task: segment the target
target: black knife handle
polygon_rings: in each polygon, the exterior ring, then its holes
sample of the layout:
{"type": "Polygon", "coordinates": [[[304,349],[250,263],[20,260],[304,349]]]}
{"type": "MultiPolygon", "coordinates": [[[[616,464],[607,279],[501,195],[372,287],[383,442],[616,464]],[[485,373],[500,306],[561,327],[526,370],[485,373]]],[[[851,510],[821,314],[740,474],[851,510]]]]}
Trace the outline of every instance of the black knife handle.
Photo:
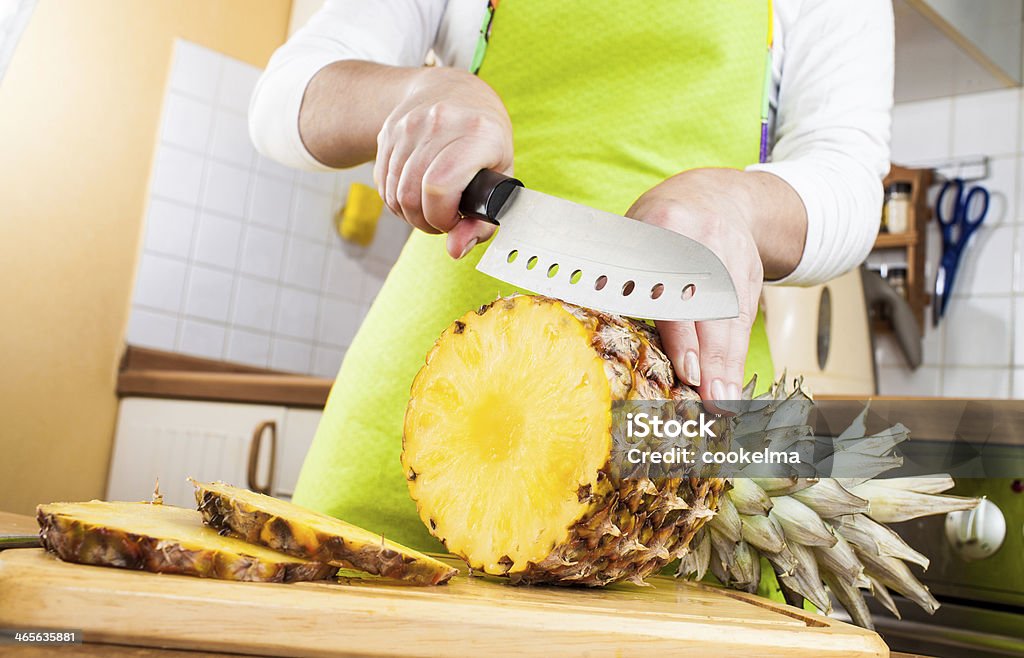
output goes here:
{"type": "Polygon", "coordinates": [[[519,180],[488,169],[482,169],[477,173],[463,192],[458,210],[465,216],[483,220],[496,224],[499,211],[512,193],[516,187],[523,187],[523,183],[519,180]]]}

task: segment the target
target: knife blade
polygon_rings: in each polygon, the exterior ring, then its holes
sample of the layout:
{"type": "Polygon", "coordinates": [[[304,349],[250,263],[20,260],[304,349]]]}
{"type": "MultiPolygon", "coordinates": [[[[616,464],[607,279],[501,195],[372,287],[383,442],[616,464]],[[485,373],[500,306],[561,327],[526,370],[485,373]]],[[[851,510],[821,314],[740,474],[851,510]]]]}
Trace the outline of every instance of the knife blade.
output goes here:
{"type": "Polygon", "coordinates": [[[601,311],[651,320],[704,320],[736,317],[739,305],[732,279],[721,260],[704,245],[673,231],[589,207],[526,188],[520,181],[491,170],[480,170],[464,191],[460,205],[461,214],[497,224],[499,228],[478,264],[477,270],[523,289],[601,311]]]}
{"type": "Polygon", "coordinates": [[[0,551],[7,549],[20,548],[35,548],[41,545],[39,535],[0,534],[0,551]]]}

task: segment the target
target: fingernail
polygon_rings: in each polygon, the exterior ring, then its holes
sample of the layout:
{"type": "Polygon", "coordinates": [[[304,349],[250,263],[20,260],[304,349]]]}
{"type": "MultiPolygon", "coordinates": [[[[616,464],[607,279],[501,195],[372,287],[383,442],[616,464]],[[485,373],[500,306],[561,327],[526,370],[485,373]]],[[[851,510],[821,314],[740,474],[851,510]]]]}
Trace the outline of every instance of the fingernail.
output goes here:
{"type": "Polygon", "coordinates": [[[684,376],[690,385],[696,387],[700,385],[700,367],[696,351],[691,350],[686,352],[684,359],[684,376]]]}
{"type": "Polygon", "coordinates": [[[458,257],[458,259],[462,259],[476,246],[478,242],[478,238],[472,238],[466,245],[458,257]]]}
{"type": "Polygon", "coordinates": [[[726,396],[726,388],[721,379],[717,379],[712,382],[711,389],[712,398],[716,401],[723,401],[728,399],[726,396]]]}
{"type": "Polygon", "coordinates": [[[741,396],[740,388],[737,384],[733,383],[728,386],[728,399],[732,401],[736,401],[740,400],[741,396]]]}

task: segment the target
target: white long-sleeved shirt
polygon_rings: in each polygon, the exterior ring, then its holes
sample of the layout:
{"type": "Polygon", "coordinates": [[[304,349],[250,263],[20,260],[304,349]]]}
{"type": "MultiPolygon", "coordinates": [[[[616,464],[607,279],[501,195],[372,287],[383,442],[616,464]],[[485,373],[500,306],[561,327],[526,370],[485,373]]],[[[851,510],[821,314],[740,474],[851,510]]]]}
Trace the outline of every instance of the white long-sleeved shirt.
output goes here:
{"type": "MultiPolygon", "coordinates": [[[[870,250],[878,230],[882,200],[880,180],[888,171],[893,79],[893,18],[890,0],[775,0],[770,127],[771,161],[747,169],[772,173],[787,182],[802,199],[808,217],[807,235],[802,257],[795,271],[778,283],[807,285],[824,282],[860,264],[870,250]]],[[[308,83],[322,67],[339,60],[364,60],[398,66],[420,66],[431,48],[444,64],[468,69],[487,7],[484,0],[327,0],[324,6],[273,55],[254,92],[250,108],[250,132],[259,152],[292,167],[315,170],[328,170],[307,151],[299,134],[299,110],[308,83]]]]}

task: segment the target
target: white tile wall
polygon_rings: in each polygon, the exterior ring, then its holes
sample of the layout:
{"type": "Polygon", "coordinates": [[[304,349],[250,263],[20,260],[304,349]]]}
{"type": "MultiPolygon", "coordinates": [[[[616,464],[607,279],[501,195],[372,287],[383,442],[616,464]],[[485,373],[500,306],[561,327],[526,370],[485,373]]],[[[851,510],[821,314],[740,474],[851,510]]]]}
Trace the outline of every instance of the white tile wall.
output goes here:
{"type": "Polygon", "coordinates": [[[1018,152],[1018,137],[1020,118],[1020,89],[1011,89],[958,96],[953,101],[953,126],[951,155],[956,156],[965,156],[983,154],[991,156],[1014,155],[1018,152]]]}
{"type": "MultiPolygon", "coordinates": [[[[945,159],[986,154],[990,159],[989,178],[979,182],[991,191],[989,215],[965,253],[947,313],[938,329],[930,327],[930,311],[924,339],[924,366],[911,373],[890,336],[882,336],[876,350],[882,394],[969,397],[1024,397],[1024,213],[1020,198],[1024,173],[1024,147],[1021,136],[1024,119],[1021,89],[1010,89],[897,105],[893,117],[893,161],[899,164],[933,166],[945,159]]],[[[936,222],[929,223],[927,281],[933,282],[942,244],[936,222]]]]}
{"type": "Polygon", "coordinates": [[[189,42],[178,40],[169,77],[151,183],[144,238],[127,335],[128,343],[281,370],[333,377],[355,333],[408,236],[407,227],[385,211],[372,246],[364,248],[345,243],[337,236],[332,220],[353,180],[371,184],[370,166],[333,173],[296,172],[258,155],[249,141],[246,114],[249,99],[260,70],[189,42]]]}

